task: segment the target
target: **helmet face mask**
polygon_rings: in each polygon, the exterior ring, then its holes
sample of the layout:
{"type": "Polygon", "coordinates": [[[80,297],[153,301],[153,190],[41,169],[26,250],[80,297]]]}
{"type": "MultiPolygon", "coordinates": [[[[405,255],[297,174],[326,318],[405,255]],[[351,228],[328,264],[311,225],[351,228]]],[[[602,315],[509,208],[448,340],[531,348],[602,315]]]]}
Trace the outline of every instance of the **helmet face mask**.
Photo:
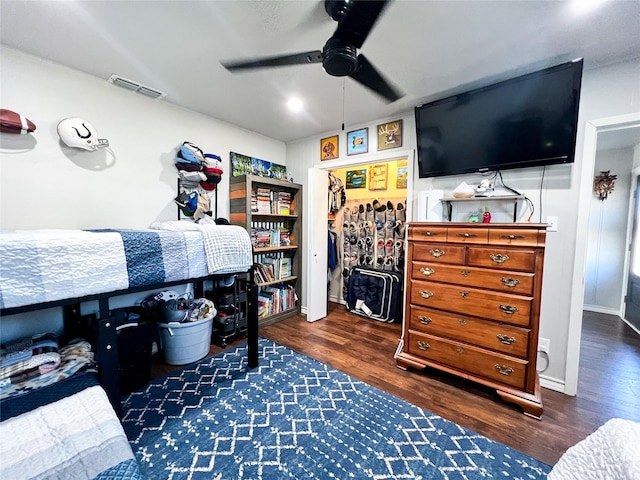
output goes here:
{"type": "Polygon", "coordinates": [[[62,141],[69,147],[79,148],[91,151],[95,151],[100,147],[105,147],[109,145],[107,139],[98,139],[96,130],[89,122],[81,118],[75,117],[71,117],[61,120],[57,126],[58,133],[62,141]]]}

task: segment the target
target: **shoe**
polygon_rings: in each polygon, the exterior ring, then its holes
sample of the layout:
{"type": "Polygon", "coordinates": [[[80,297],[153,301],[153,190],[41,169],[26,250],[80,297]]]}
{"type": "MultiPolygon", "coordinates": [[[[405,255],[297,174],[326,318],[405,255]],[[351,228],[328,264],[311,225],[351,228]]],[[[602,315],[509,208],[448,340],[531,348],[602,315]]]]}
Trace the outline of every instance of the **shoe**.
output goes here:
{"type": "Polygon", "coordinates": [[[174,200],[177,205],[181,207],[186,207],[188,199],[186,191],[182,191],[174,200]]]}

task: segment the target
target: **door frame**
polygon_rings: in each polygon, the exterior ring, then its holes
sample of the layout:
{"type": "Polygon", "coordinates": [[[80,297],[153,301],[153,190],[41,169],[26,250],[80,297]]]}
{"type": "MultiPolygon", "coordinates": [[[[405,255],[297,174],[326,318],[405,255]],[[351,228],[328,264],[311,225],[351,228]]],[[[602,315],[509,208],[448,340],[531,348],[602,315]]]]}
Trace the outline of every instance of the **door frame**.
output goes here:
{"type": "MultiPolygon", "coordinates": [[[[353,158],[340,159],[325,161],[313,165],[308,169],[317,169],[327,171],[347,167],[405,159],[408,165],[406,215],[407,223],[413,219],[413,210],[416,197],[414,190],[414,172],[416,168],[414,149],[405,149],[399,150],[391,149],[380,153],[359,155],[353,158]]],[[[316,284],[321,281],[326,283],[326,268],[321,272],[314,270],[311,264],[307,263],[307,268],[305,282],[307,286],[307,290],[306,294],[308,299],[311,293],[310,286],[316,284]]],[[[326,230],[326,216],[315,218],[311,215],[306,215],[305,227],[307,232],[322,231],[326,230]]],[[[306,308],[303,308],[303,313],[306,313],[306,308]]]]}
{"type": "MultiPolygon", "coordinates": [[[[628,248],[625,253],[624,275],[623,279],[620,303],[620,309],[619,316],[623,319],[625,318],[626,310],[626,298],[628,286],[629,274],[631,267],[631,263],[632,257],[630,248],[633,237],[633,230],[636,213],[636,204],[635,193],[638,186],[638,178],[640,175],[640,166],[631,169],[632,182],[630,188],[630,192],[628,216],[626,236],[626,244],[628,248]]],[[[640,242],[640,238],[635,240],[640,242]]]]}
{"type": "MultiPolygon", "coordinates": [[[[587,254],[587,239],[589,215],[579,215],[577,219],[576,236],[572,282],[566,355],[565,382],[564,393],[568,395],[576,395],[577,391],[580,348],[584,299],[584,282],[587,254]]],[[[578,201],[578,212],[589,212],[592,193],[592,182],[595,163],[597,139],[598,133],[607,131],[640,126],[640,111],[630,114],[608,117],[586,121],[583,145],[582,163],[578,201]]]]}

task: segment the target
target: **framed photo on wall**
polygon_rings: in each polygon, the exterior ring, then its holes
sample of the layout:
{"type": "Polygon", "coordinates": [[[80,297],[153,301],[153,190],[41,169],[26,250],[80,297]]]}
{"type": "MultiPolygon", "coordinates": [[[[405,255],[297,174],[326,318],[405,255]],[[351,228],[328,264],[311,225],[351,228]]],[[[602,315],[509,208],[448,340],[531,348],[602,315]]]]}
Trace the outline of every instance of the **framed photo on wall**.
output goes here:
{"type": "Polygon", "coordinates": [[[363,169],[353,170],[346,172],[346,189],[361,188],[365,188],[367,181],[367,168],[363,169]]]}
{"type": "Polygon", "coordinates": [[[377,132],[378,136],[377,149],[378,151],[401,147],[402,145],[402,120],[398,120],[382,124],[377,126],[377,132]]]}
{"type": "Polygon", "coordinates": [[[368,186],[369,190],[387,190],[387,163],[374,165],[369,169],[369,184],[368,186]]]}
{"type": "Polygon", "coordinates": [[[333,136],[321,139],[321,160],[326,160],[335,159],[339,157],[339,138],[338,134],[333,136]]]}
{"type": "Polygon", "coordinates": [[[408,169],[408,163],[405,161],[398,161],[397,166],[397,172],[396,189],[407,189],[408,169]]]}
{"type": "Polygon", "coordinates": [[[352,131],[347,133],[347,155],[353,155],[367,153],[368,151],[368,128],[364,128],[352,131]]]}

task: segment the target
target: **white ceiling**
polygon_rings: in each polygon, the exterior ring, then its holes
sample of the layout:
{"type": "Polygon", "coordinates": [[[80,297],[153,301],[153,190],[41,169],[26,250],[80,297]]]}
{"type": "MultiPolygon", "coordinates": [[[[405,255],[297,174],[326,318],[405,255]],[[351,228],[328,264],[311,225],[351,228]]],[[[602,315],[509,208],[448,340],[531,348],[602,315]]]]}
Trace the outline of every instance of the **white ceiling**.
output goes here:
{"type": "Polygon", "coordinates": [[[167,93],[165,100],[285,142],[339,130],[343,122],[349,127],[411,111],[414,106],[446,95],[583,56],[588,69],[640,56],[640,0],[615,0],[596,4],[592,10],[579,10],[576,5],[597,3],[593,0],[557,1],[396,1],[390,4],[360,50],[384,75],[407,94],[390,105],[352,80],[328,76],[318,64],[230,73],[220,65],[219,61],[321,49],[337,26],[324,11],[321,1],[81,1],[24,1],[0,0],[0,40],[4,44],[105,79],[114,73],[167,93]],[[291,93],[305,101],[305,113],[294,116],[283,105],[291,93]]]}

